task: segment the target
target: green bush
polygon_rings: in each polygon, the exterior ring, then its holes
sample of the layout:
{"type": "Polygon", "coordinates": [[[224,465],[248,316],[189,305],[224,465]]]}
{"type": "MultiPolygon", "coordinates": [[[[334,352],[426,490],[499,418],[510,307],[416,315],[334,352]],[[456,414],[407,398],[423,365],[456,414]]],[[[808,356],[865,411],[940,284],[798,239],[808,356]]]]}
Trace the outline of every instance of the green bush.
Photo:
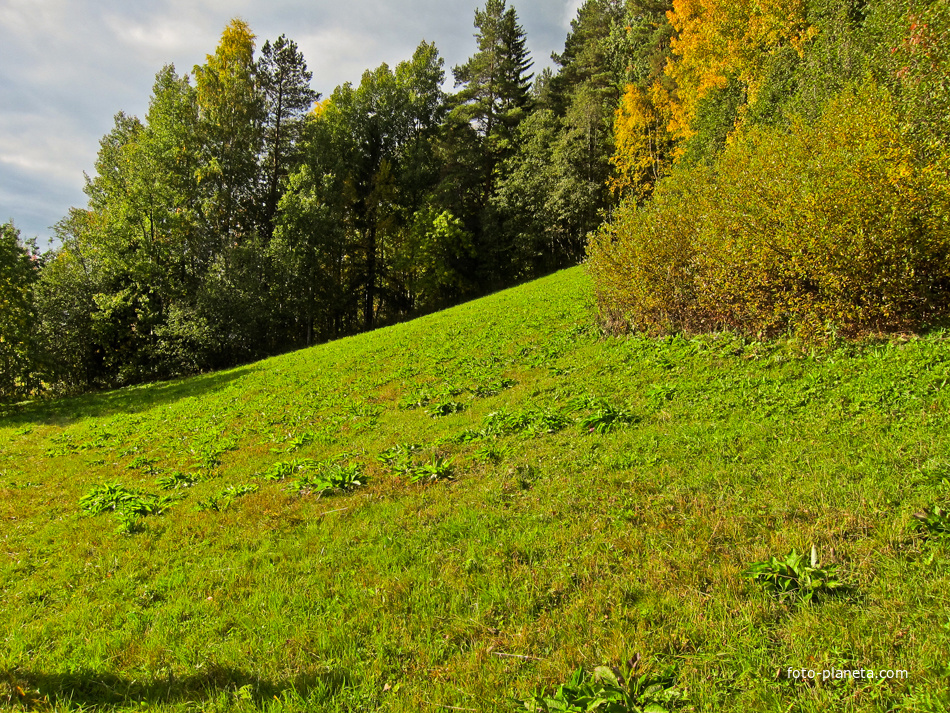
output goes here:
{"type": "Polygon", "coordinates": [[[5,223],[0,226],[0,403],[28,396],[39,386],[35,333],[36,317],[31,291],[39,273],[39,262],[34,243],[23,243],[20,239],[20,232],[10,223],[5,223]]]}
{"type": "Polygon", "coordinates": [[[629,327],[656,332],[697,331],[726,328],[766,336],[791,330],[810,339],[918,329],[946,317],[950,303],[950,185],[945,160],[935,156],[927,166],[915,161],[916,146],[901,132],[901,120],[887,93],[873,86],[840,94],[812,126],[798,120],[787,130],[769,127],[754,129],[730,143],[714,167],[682,167],[658,187],[653,201],[641,207],[627,205],[590,240],[589,265],[594,277],[603,320],[613,329],[629,327]]]}

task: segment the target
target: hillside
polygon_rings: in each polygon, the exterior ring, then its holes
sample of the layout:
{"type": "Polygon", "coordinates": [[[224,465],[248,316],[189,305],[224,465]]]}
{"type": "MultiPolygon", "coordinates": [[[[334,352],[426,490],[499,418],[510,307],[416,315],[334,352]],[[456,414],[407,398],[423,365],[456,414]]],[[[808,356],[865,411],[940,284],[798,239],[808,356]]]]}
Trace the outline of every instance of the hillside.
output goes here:
{"type": "Polygon", "coordinates": [[[751,343],[723,334],[690,339],[604,338],[595,327],[590,280],[580,267],[424,318],[223,372],[20,408],[0,418],[0,705],[41,709],[341,711],[516,710],[518,699],[565,682],[575,669],[620,664],[639,656],[637,672],[666,691],[664,707],[686,710],[939,711],[948,705],[950,521],[936,509],[950,501],[950,346],[943,335],[804,356],[791,345],[751,343]],[[804,588],[780,598],[745,573],[751,565],[806,552],[801,583],[773,563],[779,589],[804,588]],[[904,670],[906,680],[822,679],[822,670],[904,670]],[[788,670],[816,670],[816,680],[796,681],[788,670]],[[927,508],[928,524],[916,529],[913,515],[927,508]],[[805,573],[813,547],[819,567],[805,573]]]}

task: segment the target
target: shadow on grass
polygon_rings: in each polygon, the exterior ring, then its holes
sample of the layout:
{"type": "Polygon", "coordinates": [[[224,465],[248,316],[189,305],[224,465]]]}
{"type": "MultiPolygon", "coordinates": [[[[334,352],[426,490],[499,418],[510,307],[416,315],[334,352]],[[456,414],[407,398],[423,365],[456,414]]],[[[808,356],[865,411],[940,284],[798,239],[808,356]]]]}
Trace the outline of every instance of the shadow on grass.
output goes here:
{"type": "Polygon", "coordinates": [[[0,425],[12,426],[31,423],[49,423],[62,424],[79,418],[137,412],[183,399],[203,395],[222,389],[230,383],[257,370],[257,366],[248,366],[225,371],[162,382],[156,382],[104,392],[94,392],[83,395],[4,406],[0,404],[0,425]]]}
{"type": "Polygon", "coordinates": [[[144,706],[229,700],[237,707],[260,708],[264,702],[287,697],[327,699],[353,683],[349,675],[341,671],[297,675],[293,680],[271,681],[238,669],[213,665],[193,675],[149,681],[92,671],[79,671],[68,673],[39,673],[15,669],[0,671],[0,707],[11,707],[28,710],[43,710],[55,705],[88,709],[106,710],[127,706],[144,706]]]}

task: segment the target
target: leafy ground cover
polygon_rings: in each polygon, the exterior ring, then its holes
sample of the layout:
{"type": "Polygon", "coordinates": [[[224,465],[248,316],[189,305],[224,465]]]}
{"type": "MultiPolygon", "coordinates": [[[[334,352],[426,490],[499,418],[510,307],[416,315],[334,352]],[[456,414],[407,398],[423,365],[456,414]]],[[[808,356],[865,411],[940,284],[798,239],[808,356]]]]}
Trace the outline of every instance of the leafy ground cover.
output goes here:
{"type": "Polygon", "coordinates": [[[943,711],[950,703],[950,540],[944,536],[950,499],[950,346],[944,334],[805,355],[790,343],[762,344],[725,335],[661,339],[604,337],[595,329],[589,279],[577,268],[422,319],[221,373],[17,408],[0,418],[0,705],[24,709],[323,711],[586,710],[602,697],[616,710],[943,711]],[[907,671],[877,680],[841,671],[907,671]]]}

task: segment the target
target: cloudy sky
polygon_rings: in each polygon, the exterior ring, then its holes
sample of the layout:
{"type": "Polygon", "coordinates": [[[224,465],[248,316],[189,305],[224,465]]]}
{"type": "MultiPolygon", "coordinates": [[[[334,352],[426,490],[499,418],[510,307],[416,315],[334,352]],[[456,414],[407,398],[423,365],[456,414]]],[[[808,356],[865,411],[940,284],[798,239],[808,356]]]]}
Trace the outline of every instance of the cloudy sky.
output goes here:
{"type": "MultiPolygon", "coordinates": [[[[69,207],[85,205],[83,171],[92,172],[100,138],[112,128],[114,115],[120,110],[143,117],[156,71],[169,62],[184,74],[213,51],[224,27],[236,15],[247,21],[258,37],[258,46],[284,33],[299,45],[314,75],[314,88],[326,96],[343,81],[358,82],[364,69],[407,59],[422,38],[436,43],[449,70],[475,52],[473,12],[484,0],[193,0],[0,0],[0,223],[12,218],[24,237],[38,237],[43,248],[52,234],[51,226],[66,214],[69,207]]],[[[515,5],[537,68],[548,65],[551,52],[562,50],[566,32],[582,0],[516,0],[515,5]]]]}

